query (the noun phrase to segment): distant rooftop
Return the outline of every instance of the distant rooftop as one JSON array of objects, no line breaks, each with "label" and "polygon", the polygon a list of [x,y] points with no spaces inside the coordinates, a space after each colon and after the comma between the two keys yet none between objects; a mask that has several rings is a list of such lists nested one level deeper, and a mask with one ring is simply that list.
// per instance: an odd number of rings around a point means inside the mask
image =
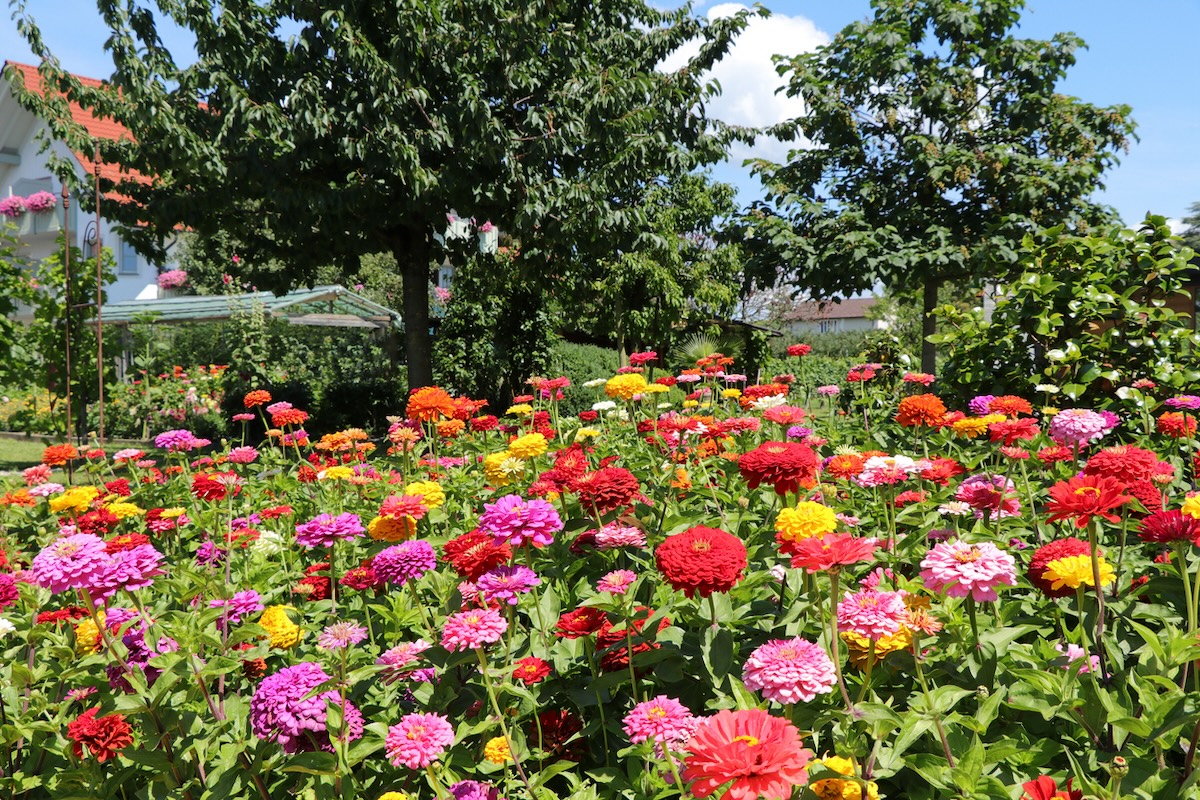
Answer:
[{"label": "distant rooftop", "polygon": [[865,318],[868,311],[877,304],[877,298],[856,298],[843,300],[839,302],[830,301],[823,304],[813,301],[799,303],[783,315],[786,321],[815,321],[843,319]]}]

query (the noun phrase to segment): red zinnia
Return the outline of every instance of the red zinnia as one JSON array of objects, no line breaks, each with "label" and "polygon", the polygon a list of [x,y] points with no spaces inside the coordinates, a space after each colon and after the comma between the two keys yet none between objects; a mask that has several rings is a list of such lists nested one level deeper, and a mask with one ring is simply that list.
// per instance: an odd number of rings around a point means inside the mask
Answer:
[{"label": "red zinnia", "polygon": [[1124,485],[1108,477],[1087,475],[1050,486],[1049,492],[1051,499],[1047,506],[1050,522],[1073,518],[1076,527],[1085,528],[1096,515],[1110,522],[1118,522],[1120,517],[1110,511],[1134,499],[1124,493]]},{"label": "red zinnia", "polygon": [[1036,455],[1039,460],[1045,464],[1050,464],[1068,461],[1074,457],[1073,451],[1068,447],[1060,445],[1056,445],[1039,450]]},{"label": "red zinnia", "polygon": [[1171,438],[1183,438],[1193,436],[1196,430],[1196,419],[1181,412],[1171,412],[1163,413],[1156,421],[1156,431]]},{"label": "red zinnia", "polygon": [[[949,479],[965,472],[965,468],[954,459],[942,457],[930,459],[930,466],[920,472],[920,477],[933,482],[941,486],[949,485]],[[860,468],[855,474],[862,472]]]},{"label": "red zinnia", "polygon": [[68,725],[66,737],[73,742],[72,750],[76,758],[83,758],[83,747],[86,746],[89,752],[101,763],[115,756],[119,751],[132,743],[132,730],[122,714],[114,714],[96,718],[98,706],[89,710]]},{"label": "red zinnia", "polygon": [[752,490],[764,483],[773,485],[775,492],[780,495],[799,492],[800,487],[811,488],[815,486],[818,461],[812,449],[805,444],[793,442],[766,442],[738,458],[738,468]]},{"label": "red zinnia", "polygon": [[1119,445],[1102,449],[1088,458],[1083,470],[1083,474],[1104,476],[1128,485],[1141,480],[1149,479],[1155,472],[1159,463],[1157,455],[1151,451],[1131,445]]},{"label": "red zinnia", "polygon": [[1162,511],[1163,505],[1162,490],[1151,480],[1140,480],[1126,486],[1126,491],[1136,499],[1149,512]]},{"label": "red zinnia", "polygon": [[1037,421],[1032,418],[1020,418],[991,423],[988,427],[990,442],[1001,442],[1006,445],[1014,445],[1017,441],[1034,439],[1040,431]]},{"label": "red zinnia", "polygon": [[795,357],[801,357],[811,353],[812,347],[807,344],[800,343],[787,346],[787,355]]},{"label": "red zinnia", "polygon": [[541,749],[557,758],[570,761],[580,761],[584,755],[585,741],[581,738],[575,738],[583,728],[582,720],[569,710],[548,710],[539,713],[536,723],[531,721],[528,726],[528,738],[530,742],[537,742]]},{"label": "red zinnia", "polygon": [[443,559],[449,562],[459,575],[473,582],[478,580],[480,576],[503,564],[508,563],[512,558],[512,550],[507,541],[500,544],[495,544],[495,537],[476,529],[448,541],[443,547]]},{"label": "red zinnia", "polygon": [[795,786],[803,786],[809,782],[806,767],[814,753],[803,748],[799,732],[792,724],[761,709],[724,710],[702,721],[686,747],[689,753],[685,761],[682,779],[690,783],[691,794],[700,798],[711,796],[723,786],[733,781],[720,800],[753,800],[760,797],[781,800],[790,797]]},{"label": "red zinnia", "polygon": [[[228,494],[230,485],[218,478],[235,478],[235,473],[218,473],[214,475],[204,474],[197,474],[193,475],[191,491],[194,496],[200,499],[217,502],[225,499]],[[234,494],[236,495],[239,487],[234,485]]]},{"label": "red zinnia", "polygon": [[695,526],[682,533],[667,537],[655,552],[656,565],[668,583],[677,590],[681,590],[690,598],[699,593],[701,597],[708,597],[714,592],[727,592],[740,580],[748,562],[746,546],[738,537],[719,529],[700,526]]},{"label": "red zinnia", "polygon": [[578,494],[581,506],[590,514],[601,514],[621,508],[629,506],[640,493],[640,485],[636,476],[628,470],[620,467],[606,467],[592,472],[588,472],[571,482],[570,488]]},{"label": "red zinnia", "polygon": [[65,621],[72,621],[82,619],[88,617],[89,613],[85,608],[77,606],[71,606],[62,609],[40,612],[35,619],[36,624],[56,624]]},{"label": "red zinnia", "polygon": [[1041,776],[1035,780],[1023,784],[1024,793],[1023,800],[1081,800],[1083,795],[1082,790],[1072,790],[1072,778],[1067,780],[1066,789],[1059,791],[1056,780],[1048,776]]},{"label": "red zinnia", "polygon": [[106,491],[112,494],[120,496],[127,497],[131,495],[131,488],[128,479],[124,478],[120,478],[104,484]]},{"label": "red zinnia", "polygon": [[550,664],[539,658],[531,656],[517,661],[512,675],[514,679],[526,685],[531,685],[541,682],[550,674],[551,670]]},{"label": "red zinnia", "polygon": [[1143,519],[1139,526],[1139,536],[1146,541],[1160,543],[1171,543],[1179,541],[1189,541],[1195,543],[1200,539],[1200,521],[1177,510],[1166,510],[1153,513]]},{"label": "red zinnia", "polygon": [[1052,562],[1059,559],[1074,556],[1090,556],[1091,552],[1089,544],[1075,537],[1070,537],[1050,542],[1040,547],[1034,552],[1027,570],[1027,578],[1048,597],[1063,597],[1073,595],[1075,591],[1066,585],[1056,589],[1052,588],[1052,582],[1044,577],[1047,566]]},{"label": "red zinnia", "polygon": [[793,567],[806,569],[810,571],[824,571],[834,568],[871,560],[878,545],[878,540],[874,538],[856,538],[849,534],[827,534],[820,538],[812,537],[794,542],[791,548]]},{"label": "red zinnia", "polygon": [[595,633],[607,622],[607,617],[604,611],[597,608],[584,606],[569,612],[563,613],[556,624],[556,633],[559,637],[567,639],[575,639]]}]

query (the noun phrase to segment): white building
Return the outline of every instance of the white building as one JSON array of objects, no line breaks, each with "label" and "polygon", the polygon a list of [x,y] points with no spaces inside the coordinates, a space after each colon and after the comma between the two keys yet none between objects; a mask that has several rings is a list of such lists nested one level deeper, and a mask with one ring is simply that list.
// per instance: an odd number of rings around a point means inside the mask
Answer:
[{"label": "white building", "polygon": [[[40,213],[27,211],[14,217],[0,215],[0,222],[14,226],[20,256],[33,263],[51,254],[65,221],[61,202],[62,184],[48,169],[49,153],[40,151],[49,129],[47,123],[22,107],[13,94],[10,83],[17,74],[24,78],[25,87],[42,92],[42,80],[35,67],[5,61],[3,85],[0,89],[0,204],[10,197],[25,198],[40,192],[49,192],[57,201],[53,210]],[[104,216],[101,199],[100,243],[114,255],[116,279],[106,287],[107,301],[113,302],[158,296],[157,277],[160,270],[132,249]],[[95,236],[94,214],[81,213],[77,196],[72,198],[68,218],[71,244],[88,256],[94,254]],[[130,136],[124,127],[110,120],[99,119],[72,102],[72,115],[95,139],[117,139]],[[52,141],[49,150],[59,157],[75,160],[79,176],[94,174],[96,166],[90,153],[72,153],[61,141]],[[100,164],[101,175],[116,178],[120,169],[114,165]],[[100,86],[100,80],[78,77],[85,85]]]},{"label": "white building", "polygon": [[870,318],[869,313],[877,304],[876,298],[854,298],[822,304],[814,301],[806,301],[797,304],[784,314],[783,320],[789,332],[796,335],[835,333],[854,331],[861,332],[886,329],[889,324],[884,320]]}]

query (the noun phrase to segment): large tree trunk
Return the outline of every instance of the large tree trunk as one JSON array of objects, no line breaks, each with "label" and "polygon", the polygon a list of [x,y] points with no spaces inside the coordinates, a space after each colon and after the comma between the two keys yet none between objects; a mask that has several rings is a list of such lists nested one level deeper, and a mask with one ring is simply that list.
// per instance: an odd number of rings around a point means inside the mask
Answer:
[{"label": "large tree trunk", "polygon": [[938,298],[941,282],[939,278],[930,277],[925,281],[923,295],[922,336],[921,359],[921,371],[930,374],[936,374],[936,346],[927,339],[936,332],[936,319],[931,313],[938,303]]},{"label": "large tree trunk", "polygon": [[395,248],[394,253],[403,281],[403,310],[405,333],[405,350],[409,389],[433,384],[429,304],[429,276],[430,266],[428,245],[422,233],[416,231],[404,239],[403,244]]}]

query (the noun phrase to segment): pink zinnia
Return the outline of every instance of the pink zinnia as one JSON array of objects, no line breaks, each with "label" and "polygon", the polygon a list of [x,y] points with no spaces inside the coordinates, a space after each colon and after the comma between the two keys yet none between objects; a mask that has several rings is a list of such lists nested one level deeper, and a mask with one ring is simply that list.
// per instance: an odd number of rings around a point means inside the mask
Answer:
[{"label": "pink zinnia", "polygon": [[415,580],[436,567],[436,555],[431,544],[423,540],[410,540],[388,548],[382,551],[373,558],[371,566],[376,576],[387,583],[401,586],[410,581]]},{"label": "pink zinnia", "polygon": [[520,594],[525,594],[541,583],[540,579],[532,569],[521,565],[500,565],[482,575],[476,583],[476,588],[487,602],[504,602],[510,605],[518,605]]},{"label": "pink zinnia", "polygon": [[516,548],[528,542],[539,548],[549,545],[553,540],[553,535],[564,528],[556,509],[549,503],[540,499],[526,500],[517,495],[506,495],[494,503],[487,504],[479,519],[479,528],[494,537],[497,544],[507,542]]},{"label": "pink zinnia", "polygon": [[629,570],[616,570],[606,574],[597,582],[596,589],[600,592],[607,592],[616,595],[624,595],[636,578],[636,574]]},{"label": "pink zinnia", "polygon": [[339,621],[328,626],[322,631],[317,642],[317,647],[324,650],[333,651],[347,648],[364,640],[368,633],[367,628],[348,621]]},{"label": "pink zinnia", "polygon": [[785,704],[811,701],[816,695],[830,692],[836,680],[833,662],[819,645],[800,638],[789,640],[772,640],[756,649],[745,664],[742,680],[747,689],[760,691],[764,698]]},{"label": "pink zinnia", "polygon": [[391,648],[383,653],[376,659],[375,663],[386,668],[380,673],[384,681],[388,683],[400,678],[414,666],[421,657],[422,654],[432,646],[423,640],[417,640],[412,642],[403,642]]},{"label": "pink zinnia", "polygon": [[380,515],[397,518],[404,517],[410,517],[415,520],[419,520],[426,516],[429,509],[425,502],[424,495],[391,495],[383,503],[380,510]]},{"label": "pink zinnia", "polygon": [[610,522],[594,532],[594,541],[597,549],[612,549],[622,547],[646,547],[645,534],[636,527],[620,524],[616,522]]},{"label": "pink zinnia", "polygon": [[960,540],[952,543],[947,542],[939,543],[931,549],[921,563],[921,576],[929,590],[943,592],[950,597],[965,597],[969,595],[977,602],[995,602],[998,598],[995,588],[1000,585],[1015,586],[1015,563],[1013,557],[987,542],[972,544]]},{"label": "pink zinnia", "polygon": [[839,631],[850,631],[864,637],[875,640],[898,632],[909,616],[901,592],[881,592],[874,590],[864,590],[856,593],[847,593],[844,599],[837,605],[837,618]]},{"label": "pink zinnia", "polygon": [[491,609],[473,609],[451,615],[447,620],[443,629],[442,646],[449,651],[453,651],[477,649],[499,641],[507,629],[508,623],[499,612]]},{"label": "pink zinnia", "polygon": [[1109,418],[1092,410],[1073,408],[1062,410],[1051,418],[1049,430],[1050,437],[1060,444],[1071,446],[1083,445],[1101,438],[1116,425]]},{"label": "pink zinnia", "polygon": [[406,766],[412,769],[423,769],[436,761],[454,741],[454,730],[447,717],[434,713],[416,713],[403,716],[399,723],[389,728],[385,739],[386,755],[394,766]]},{"label": "pink zinnia", "polygon": [[636,744],[651,740],[658,744],[675,744],[690,738],[698,722],[697,718],[683,705],[677,700],[664,695],[660,695],[635,706],[624,718],[623,727],[631,743]]},{"label": "pink zinnia", "polygon": [[307,522],[296,526],[295,530],[297,543],[307,548],[330,548],[337,540],[351,540],[366,533],[357,514],[346,512],[335,517],[329,514],[322,514]]},{"label": "pink zinnia", "polygon": [[955,499],[967,503],[975,512],[976,518],[982,519],[985,515],[992,521],[1017,515],[1020,511],[1020,506],[1015,485],[1010,479],[1000,475],[977,474],[969,477],[960,484],[955,493]]},{"label": "pink zinnia", "polygon": [[26,486],[35,486],[48,482],[52,473],[51,466],[40,464],[25,469],[22,474]]},{"label": "pink zinnia", "polygon": [[248,446],[242,446],[231,449],[226,458],[228,462],[238,464],[249,464],[255,461],[258,457],[259,453],[254,447]]},{"label": "pink zinnia", "polygon": [[98,578],[106,573],[111,565],[104,541],[91,534],[73,534],[58,539],[40,551],[31,562],[34,582],[56,594],[71,589],[90,587]]}]

